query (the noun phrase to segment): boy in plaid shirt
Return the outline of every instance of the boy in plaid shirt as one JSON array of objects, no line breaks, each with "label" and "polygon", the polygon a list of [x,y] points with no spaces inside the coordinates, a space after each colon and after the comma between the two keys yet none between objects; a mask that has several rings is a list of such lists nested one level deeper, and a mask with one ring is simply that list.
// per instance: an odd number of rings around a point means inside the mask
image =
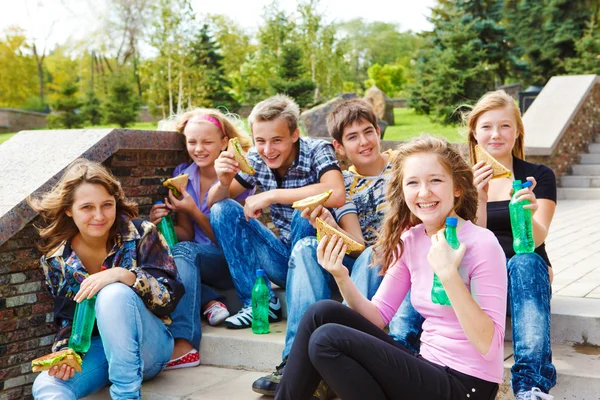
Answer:
[{"label": "boy in plaid shirt", "polygon": [[[209,191],[207,204],[212,205],[210,219],[214,234],[227,260],[237,293],[244,306],[239,312],[225,321],[228,328],[238,329],[250,327],[252,319],[251,292],[258,268],[264,269],[269,279],[281,287],[285,287],[291,250],[297,241],[306,236],[312,236],[316,233],[309,221],[291,208],[291,203],[332,189],[333,193],[326,203],[325,207],[341,207],[345,202],[345,190],[343,178],[332,145],[323,140],[302,138],[298,129],[299,107],[292,99],[284,95],[277,95],[261,102],[254,107],[249,119],[255,145],[247,154],[248,161],[257,172],[253,176],[241,172],[231,152],[223,152],[215,162],[215,168],[219,181]],[[279,239],[256,219],[265,207],[270,207],[270,215],[280,234]],[[281,318],[281,304],[271,291],[270,320],[275,322]],[[243,207],[232,199],[248,188],[258,187],[261,192],[247,198]]]}]

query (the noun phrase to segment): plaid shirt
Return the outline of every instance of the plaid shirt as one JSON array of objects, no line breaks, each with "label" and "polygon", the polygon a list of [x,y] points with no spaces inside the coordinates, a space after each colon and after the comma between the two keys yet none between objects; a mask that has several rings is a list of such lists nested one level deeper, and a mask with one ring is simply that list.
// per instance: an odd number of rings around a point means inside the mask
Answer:
[{"label": "plaid shirt", "polygon": [[[283,177],[278,178],[275,171],[268,167],[257,152],[255,147],[251,148],[247,154],[248,161],[256,171],[256,175],[250,175],[240,172],[236,175],[236,180],[243,186],[248,189],[258,186],[262,192],[277,189],[286,189],[299,188],[319,182],[322,175],[331,170],[341,171],[333,147],[330,143],[320,139],[313,139],[300,137],[298,141],[299,150],[296,158]],[[273,203],[270,207],[271,218],[278,229],[283,243],[289,244],[290,238],[290,226],[294,210],[290,204]]]},{"label": "plaid shirt", "polygon": [[[171,322],[169,315],[175,308],[185,291],[178,274],[174,260],[163,237],[152,223],[138,219],[128,220],[121,218],[115,244],[102,264],[101,270],[119,267],[127,269],[136,275],[136,279],[131,288],[144,302],[147,308],[156,315],[167,325]],[[41,265],[44,271],[47,288],[54,298],[54,319],[59,328],[52,350],[57,351],[66,348],[70,336],[76,303],[73,299],[79,290],[81,284],[89,275],[78,256],[72,249],[68,240],[49,254],[41,257]]]}]

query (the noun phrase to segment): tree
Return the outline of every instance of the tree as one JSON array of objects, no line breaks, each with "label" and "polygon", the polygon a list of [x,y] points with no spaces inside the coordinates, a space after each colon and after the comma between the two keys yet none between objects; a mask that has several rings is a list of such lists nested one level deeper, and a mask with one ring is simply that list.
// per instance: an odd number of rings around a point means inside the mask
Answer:
[{"label": "tree", "polygon": [[573,74],[600,74],[600,29],[599,29],[596,21],[591,20],[582,38],[578,39],[575,43],[576,53],[576,57],[567,59],[565,67],[568,73]]},{"label": "tree", "polygon": [[84,119],[92,125],[99,125],[102,119],[101,108],[101,101],[96,95],[94,91],[90,89],[87,93],[81,109],[81,113]]},{"label": "tree", "polygon": [[279,76],[268,81],[275,93],[287,94],[296,100],[300,107],[304,107],[313,101],[313,92],[316,86],[311,79],[304,77],[304,67],[302,63],[303,54],[298,45],[289,42],[282,50],[280,58],[280,65],[278,75]]},{"label": "tree", "polygon": [[190,48],[191,54],[189,67],[202,66],[202,77],[201,82],[196,82],[197,85],[203,85],[205,89],[206,97],[209,107],[222,107],[229,110],[237,108],[238,104],[228,91],[231,84],[226,78],[223,63],[223,57],[217,44],[210,35],[208,24],[204,24],[192,43]]},{"label": "tree", "polygon": [[116,76],[111,83],[108,96],[103,105],[103,109],[104,119],[107,124],[114,123],[124,128],[131,123],[136,121],[138,115],[139,101],[131,85],[125,77],[121,76]]},{"label": "tree", "polygon": [[83,116],[80,114],[79,109],[82,103],[77,97],[78,89],[77,85],[74,82],[66,81],[56,96],[56,100],[51,104],[53,112],[48,118],[48,126],[52,128],[65,128],[69,129],[82,127],[84,120]]},{"label": "tree", "polygon": [[527,68],[522,68],[519,72],[519,77],[528,84],[544,85],[552,76],[566,74],[565,60],[577,57],[576,42],[583,36],[587,22],[593,19],[597,19],[598,9],[597,1],[583,0],[542,0],[536,1],[514,0],[505,0],[504,15],[507,22],[507,30],[510,34],[512,41],[517,44],[522,54],[522,60]]},{"label": "tree", "polygon": [[416,109],[419,113],[429,114],[434,119],[444,123],[455,123],[461,118],[455,110],[464,103],[473,101],[494,87],[498,72],[501,68],[488,54],[489,49],[481,36],[482,21],[474,17],[468,7],[464,7],[464,2],[439,1],[440,6],[433,9],[431,20],[435,27],[433,32],[424,36],[426,40],[424,47],[419,51],[414,71],[416,82],[410,89],[409,106]]},{"label": "tree", "polygon": [[400,92],[405,82],[404,75],[404,68],[399,65],[392,65],[388,64],[382,65],[376,63],[368,69],[369,79],[365,82],[365,86],[368,87],[375,85],[389,96],[392,97],[397,96]]},{"label": "tree", "polygon": [[38,89],[35,76],[36,72],[35,62],[29,54],[30,49],[23,31],[19,28],[15,27],[11,27],[3,32],[3,36],[0,40],[0,107],[7,107],[16,108],[20,107],[26,103],[32,103],[31,98],[36,96]]}]

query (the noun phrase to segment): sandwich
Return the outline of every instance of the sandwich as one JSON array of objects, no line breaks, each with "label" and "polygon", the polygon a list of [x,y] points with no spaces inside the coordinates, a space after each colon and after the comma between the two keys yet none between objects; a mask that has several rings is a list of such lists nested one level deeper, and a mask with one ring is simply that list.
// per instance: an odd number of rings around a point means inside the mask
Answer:
[{"label": "sandwich", "polygon": [[239,142],[238,138],[230,138],[228,144],[227,151],[233,154],[235,161],[239,162],[239,167],[241,171],[245,173],[253,176],[256,172],[245,157],[245,153],[242,148]]},{"label": "sandwich", "polygon": [[81,365],[82,361],[81,357],[72,349],[68,348],[68,349],[48,354],[33,360],[32,363],[32,372],[46,371],[56,365],[61,365],[65,364],[73,368],[78,372],[82,371]]},{"label": "sandwich", "polygon": [[509,170],[501,164],[479,145],[475,145],[475,163],[482,161],[491,166],[493,170],[493,174],[492,179],[503,178],[511,178],[511,171]]},{"label": "sandwich", "polygon": [[309,208],[311,213],[315,210],[318,205],[322,205],[328,200],[332,193],[332,189],[325,192],[317,195],[308,197],[302,200],[297,201],[292,204],[292,208],[302,211],[306,208]]},{"label": "sandwich", "polygon": [[181,186],[187,187],[189,176],[188,174],[181,174],[177,176],[169,179],[163,182],[163,186],[169,188],[173,193],[175,197],[179,198],[183,197],[179,190]]},{"label": "sandwich", "polygon": [[365,246],[357,242],[345,234],[336,229],[328,224],[321,218],[316,218],[317,238],[320,241],[321,238],[326,235],[331,238],[334,235],[336,235],[343,240],[343,241],[347,246],[347,254],[357,251],[358,252],[365,250]]}]

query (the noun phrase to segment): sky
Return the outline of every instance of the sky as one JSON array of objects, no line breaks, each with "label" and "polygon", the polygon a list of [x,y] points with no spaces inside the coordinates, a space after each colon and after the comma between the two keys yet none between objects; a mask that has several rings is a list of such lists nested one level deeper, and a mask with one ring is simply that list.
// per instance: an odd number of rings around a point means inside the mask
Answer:
[{"label": "sky", "polygon": [[[13,24],[25,30],[28,37],[33,38],[40,49],[46,44],[50,50],[58,43],[64,43],[68,40],[80,38],[99,28],[108,6],[108,0],[0,0],[0,33]],[[340,0],[320,0],[320,9],[329,21],[344,21],[356,18],[362,18],[368,21],[379,21],[397,23],[401,30],[423,31],[431,29],[431,25],[426,19],[436,0],[376,0],[362,1]],[[265,5],[269,4],[273,0],[191,0],[194,10],[199,14],[225,14],[250,31],[256,31],[262,22],[261,16]],[[295,11],[297,0],[279,0],[282,8],[288,12]]]}]

